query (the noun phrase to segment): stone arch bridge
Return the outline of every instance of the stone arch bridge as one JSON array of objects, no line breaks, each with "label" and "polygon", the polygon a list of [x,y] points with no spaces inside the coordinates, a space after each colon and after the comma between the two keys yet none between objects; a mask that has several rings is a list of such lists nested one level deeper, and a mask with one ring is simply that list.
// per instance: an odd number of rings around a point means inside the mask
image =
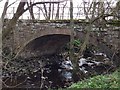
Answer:
[{"label": "stone arch bridge", "polygon": [[[41,55],[57,53],[61,47],[65,44],[70,41],[70,38],[71,32],[70,28],[64,27],[64,25],[60,26],[51,25],[51,23],[31,23],[27,21],[28,22],[19,21],[16,25],[15,30],[14,28],[14,33],[12,46],[14,51],[17,55],[17,56],[21,56],[25,58],[41,56]],[[14,46],[13,44],[14,42]]]},{"label": "stone arch bridge", "polygon": [[[52,22],[43,23],[36,21],[38,22],[32,22],[29,20],[19,20],[16,25],[15,29],[13,31],[13,37],[11,37],[4,42],[3,40],[3,48],[6,47],[11,47],[11,49],[16,55],[17,56],[21,56],[25,58],[34,57],[40,56],[48,54],[53,54],[59,52],[60,48],[70,41],[71,30],[70,27],[69,22],[59,23],[61,22],[56,23]],[[108,32],[102,32],[105,34],[104,37],[105,41],[111,44],[111,39],[113,43],[113,44],[117,45],[118,41],[118,39],[112,40],[113,39],[117,36],[118,36],[118,30],[116,33],[115,29],[111,34],[111,31],[108,30]],[[79,37],[82,41],[85,37],[85,33],[81,31],[79,31],[79,34],[75,32],[76,36],[78,34]],[[96,37],[91,36],[89,42],[92,42],[92,44],[96,44]],[[84,30],[85,24],[84,27],[81,29]],[[76,23],[78,24],[78,22],[73,22]],[[79,22],[82,23],[84,22]],[[79,25],[80,27],[80,24]]]}]

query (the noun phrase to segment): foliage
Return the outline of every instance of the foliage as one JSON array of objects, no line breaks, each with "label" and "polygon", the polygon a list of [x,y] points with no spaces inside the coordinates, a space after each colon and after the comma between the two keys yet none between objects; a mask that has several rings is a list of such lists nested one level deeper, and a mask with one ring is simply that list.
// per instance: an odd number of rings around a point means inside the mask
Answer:
[{"label": "foliage", "polygon": [[[73,39],[75,40],[71,43],[74,45],[74,48],[78,48],[79,50],[79,46],[83,43],[78,39]],[[67,43],[66,46],[65,44],[63,48],[67,51],[69,52],[70,50],[70,43]]]},{"label": "foliage", "polygon": [[78,47],[81,45],[81,41],[79,39],[75,39],[73,42],[74,45]]},{"label": "foliage", "polygon": [[[86,88],[98,88],[107,90],[111,88],[115,88],[114,89],[116,88],[117,89],[119,85],[118,86],[119,80],[118,75],[120,75],[120,72],[118,71],[113,72],[115,73],[105,75],[101,75],[95,76],[89,79],[84,80],[77,83],[75,83],[72,85],[67,89],[64,90],[80,90],[81,87],[81,89]],[[60,89],[58,90],[62,90],[64,89]]]}]

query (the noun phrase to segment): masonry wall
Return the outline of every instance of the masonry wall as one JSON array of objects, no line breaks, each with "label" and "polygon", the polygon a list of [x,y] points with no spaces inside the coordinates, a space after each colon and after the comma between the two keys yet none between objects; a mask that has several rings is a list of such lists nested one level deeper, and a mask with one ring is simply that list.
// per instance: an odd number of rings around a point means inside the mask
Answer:
[{"label": "masonry wall", "polygon": [[[9,37],[4,41],[3,42],[3,48],[8,47],[9,47],[10,50],[15,53],[19,52],[19,50],[23,50],[24,52],[24,47],[31,42],[35,40],[34,39],[49,35],[61,35],[65,36],[67,37],[62,37],[64,38],[62,40],[60,36],[61,42],[63,42],[62,44],[66,43],[70,40],[69,39],[67,36],[69,36],[71,35],[71,31],[69,27],[65,24],[46,23],[36,23],[38,22],[34,23],[29,21],[21,20],[19,20],[16,25],[16,26],[13,31],[13,33],[11,33],[10,37]],[[89,42],[93,44],[96,44],[97,41],[96,41],[98,37],[102,37],[100,38],[103,39],[104,42],[108,42],[107,43],[110,47],[111,45],[114,52],[114,49],[118,47],[118,42],[120,42],[118,36],[118,31],[120,30],[116,30],[110,29],[109,30],[101,32],[95,32],[91,32],[91,36],[90,37]],[[75,30],[76,32],[77,37],[81,40],[83,41],[85,38],[85,34],[87,34],[83,31],[79,31]],[[56,51],[57,49],[57,45],[58,45],[59,48],[62,43],[58,44],[56,44],[56,49],[55,49],[54,48],[47,50],[48,53],[52,52],[52,53]],[[41,47],[43,50],[40,52],[43,53],[43,51],[47,48],[45,47],[50,47],[50,45],[48,42],[46,42],[46,46],[48,43],[48,46],[44,47],[45,48]],[[52,46],[53,43],[56,43],[58,42],[54,40],[50,40],[54,42],[52,43],[51,46]],[[25,50],[24,54],[25,56],[25,52],[26,52]],[[99,36],[100,34],[101,33],[101,36]],[[95,35],[99,34],[98,35],[98,36]],[[54,49],[53,51],[52,49],[53,49]],[[33,51],[35,51],[34,49]],[[28,55],[27,53],[26,55]],[[49,40],[49,37],[48,38]]]}]

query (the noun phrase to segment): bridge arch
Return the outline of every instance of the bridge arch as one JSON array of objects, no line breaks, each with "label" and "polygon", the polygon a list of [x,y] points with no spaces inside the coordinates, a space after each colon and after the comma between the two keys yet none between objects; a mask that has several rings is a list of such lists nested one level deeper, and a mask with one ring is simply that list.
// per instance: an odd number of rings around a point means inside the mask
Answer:
[{"label": "bridge arch", "polygon": [[52,34],[48,34],[44,35],[46,34],[39,36],[41,37],[37,37],[33,39],[32,39],[26,43],[22,49],[23,50],[21,50],[17,53],[20,55],[17,55],[25,58],[33,57],[36,57],[44,55],[53,54],[59,52],[60,48],[64,46],[64,45],[70,41],[70,34],[54,34],[50,33]]}]

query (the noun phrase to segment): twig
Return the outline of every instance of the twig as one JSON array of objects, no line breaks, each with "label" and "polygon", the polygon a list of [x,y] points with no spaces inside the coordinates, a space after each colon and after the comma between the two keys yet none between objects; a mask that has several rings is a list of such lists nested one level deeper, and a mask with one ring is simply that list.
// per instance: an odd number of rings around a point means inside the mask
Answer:
[{"label": "twig", "polygon": [[22,84],[27,81],[27,77],[24,81],[16,85],[12,86],[7,85],[4,81],[1,80],[2,82],[5,86],[6,87],[10,88],[14,88]]},{"label": "twig", "polygon": [[12,5],[16,3],[18,0],[15,1],[6,7],[8,8]]}]

